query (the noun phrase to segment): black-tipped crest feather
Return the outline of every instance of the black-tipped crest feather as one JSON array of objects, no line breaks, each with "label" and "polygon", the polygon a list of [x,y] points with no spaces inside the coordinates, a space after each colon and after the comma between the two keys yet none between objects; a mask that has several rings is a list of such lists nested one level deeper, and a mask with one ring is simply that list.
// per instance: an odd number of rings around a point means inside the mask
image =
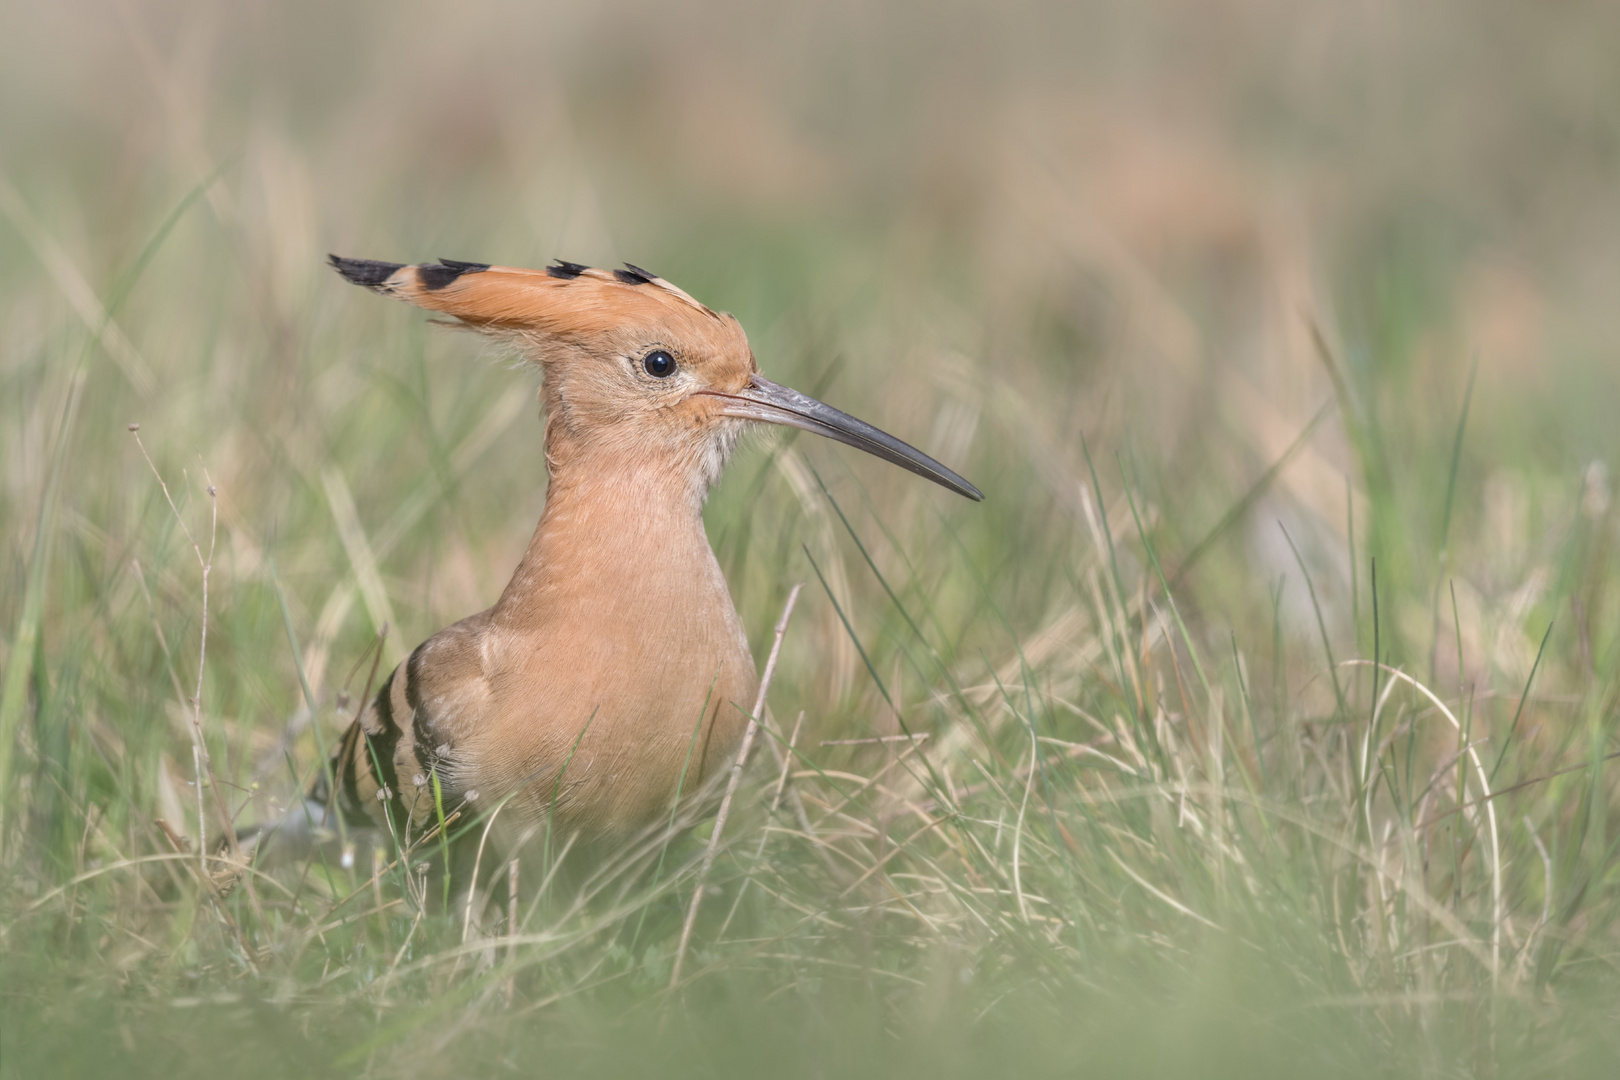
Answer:
[{"label": "black-tipped crest feather", "polygon": [[586,265],[557,259],[554,264],[546,267],[546,273],[553,278],[568,280],[576,278],[586,270],[590,268]]},{"label": "black-tipped crest feather", "polygon": [[490,264],[459,261],[441,258],[437,264],[422,264],[416,267],[418,280],[424,289],[435,290],[444,288],[465,274],[482,272],[490,269]]},{"label": "black-tipped crest feather", "polygon": [[383,285],[400,270],[404,268],[404,264],[362,259],[352,259],[330,254],[328,257],[330,265],[342,276],[351,283],[374,289]]}]

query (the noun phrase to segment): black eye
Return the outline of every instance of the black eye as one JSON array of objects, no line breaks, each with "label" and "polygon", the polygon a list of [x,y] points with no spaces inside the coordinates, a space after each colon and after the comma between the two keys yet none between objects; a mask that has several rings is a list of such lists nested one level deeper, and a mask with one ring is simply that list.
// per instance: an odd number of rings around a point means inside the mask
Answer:
[{"label": "black eye", "polygon": [[668,352],[663,350],[655,350],[647,355],[643,361],[644,370],[650,375],[656,378],[667,378],[676,370],[676,362]]}]

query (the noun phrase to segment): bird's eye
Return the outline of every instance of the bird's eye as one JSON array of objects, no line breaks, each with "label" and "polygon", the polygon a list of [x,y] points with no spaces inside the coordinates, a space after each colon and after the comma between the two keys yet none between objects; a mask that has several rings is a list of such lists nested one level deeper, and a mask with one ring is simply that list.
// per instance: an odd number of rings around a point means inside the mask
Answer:
[{"label": "bird's eye", "polygon": [[650,375],[656,378],[663,379],[673,374],[676,368],[676,362],[668,352],[663,350],[655,350],[647,355],[643,361],[644,370]]}]

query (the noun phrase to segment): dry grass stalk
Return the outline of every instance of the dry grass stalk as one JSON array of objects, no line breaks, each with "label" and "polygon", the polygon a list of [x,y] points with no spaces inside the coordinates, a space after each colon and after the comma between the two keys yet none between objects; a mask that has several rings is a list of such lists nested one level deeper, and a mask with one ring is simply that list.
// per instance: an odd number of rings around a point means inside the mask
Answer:
[{"label": "dry grass stalk", "polygon": [[678,986],[685,955],[711,870],[718,852],[721,836],[748,757],[763,716],[770,683],[773,677],[788,624],[804,583],[796,583],[790,590],[774,632],[773,641],[761,679],[759,688],[741,746],[731,770],[725,791],[715,819],[676,950],[669,985],[671,990]]}]

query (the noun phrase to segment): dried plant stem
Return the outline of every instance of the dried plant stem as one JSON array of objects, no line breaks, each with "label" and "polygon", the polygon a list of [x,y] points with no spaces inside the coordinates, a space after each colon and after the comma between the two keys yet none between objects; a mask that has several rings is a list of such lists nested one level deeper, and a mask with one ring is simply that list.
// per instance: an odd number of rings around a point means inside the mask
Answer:
[{"label": "dried plant stem", "polygon": [[[797,742],[805,717],[805,712],[801,709],[787,743],[788,753],[779,755],[781,759],[778,778],[767,814],[767,822],[774,817],[780,805],[789,776],[791,759],[790,755]],[[751,873],[744,880],[717,936],[722,938],[739,908],[748,885],[753,880]],[[761,858],[769,836],[768,830],[762,829],[758,844],[751,864],[757,866]]]},{"label": "dried plant stem", "polygon": [[207,849],[206,819],[202,809],[200,788],[206,783],[211,791],[229,849],[238,858],[241,854],[232,816],[225,805],[204,741],[201,723],[201,696],[206,663],[209,611],[209,582],[217,538],[218,509],[216,489],[205,469],[204,477],[210,502],[210,546],[206,556],[174,501],[171,492],[141,440],[137,425],[131,425],[131,434],[158,483],[175,518],[193,549],[201,570],[202,593],[199,662],[195,690],[190,702],[196,778],[199,790],[198,853],[205,853]]},{"label": "dried plant stem", "polygon": [[[517,950],[520,876],[518,859],[515,855],[507,865],[507,935],[506,958],[509,969],[515,966]],[[515,974],[509,973],[504,985],[504,995],[506,1003],[509,1007],[515,998]]]},{"label": "dried plant stem", "polygon": [[[794,812],[795,818],[805,835],[813,840],[816,836],[816,829],[810,820],[803,801],[796,786],[789,784],[785,789],[784,794]],[[790,769],[795,751],[792,744],[784,748],[773,738],[766,741],[775,758],[778,767],[785,772]],[[818,846],[816,850],[825,858],[825,853]]]},{"label": "dried plant stem", "polygon": [[480,837],[466,899],[461,937],[462,944],[466,942],[470,932],[473,911],[478,892],[477,885],[482,858],[489,834],[500,812],[507,803],[503,800],[495,809],[486,822]]},{"label": "dried plant stem", "polygon": [[790,591],[774,632],[774,637],[748,724],[719,808],[695,886],[675,955],[669,987],[673,990],[679,983],[684,957],[700,906],[707,880],[717,855],[721,836],[765,707],[766,699],[787,627],[804,583],[797,583]]},{"label": "dried plant stem", "polygon": [[207,876],[206,813],[203,796],[205,768],[202,761],[202,752],[194,736],[193,753],[194,775],[196,787],[198,822],[198,840],[197,844],[198,868],[200,874]]}]

